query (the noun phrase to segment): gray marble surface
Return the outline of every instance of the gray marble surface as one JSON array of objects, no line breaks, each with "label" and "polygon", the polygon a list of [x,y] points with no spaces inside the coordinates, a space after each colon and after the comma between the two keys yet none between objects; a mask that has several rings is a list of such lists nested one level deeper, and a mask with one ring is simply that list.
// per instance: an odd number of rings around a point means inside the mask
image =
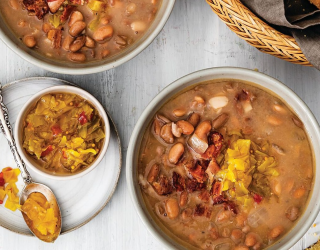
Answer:
[{"label": "gray marble surface", "polygon": [[[160,243],[150,235],[143,225],[134,209],[127,190],[125,176],[125,156],[131,133],[137,120],[144,109],[154,96],[162,89],[176,79],[191,72],[205,68],[223,66],[232,66],[256,69],[283,82],[300,96],[312,110],[317,118],[320,119],[320,72],[313,68],[294,65],[258,51],[232,33],[223,22],[218,19],[204,0],[177,0],[175,7],[167,23],[162,31],[149,47],[131,61],[114,69],[97,74],[82,76],[74,76],[51,73],[36,67],[22,59],[9,49],[0,40],[0,82],[4,84],[20,79],[33,76],[47,76],[60,78],[76,83],[96,96],[109,111],[117,125],[121,136],[124,158],[123,168],[117,189],[112,199],[102,212],[88,224],[77,230],[61,237],[53,244],[45,244],[33,238],[18,235],[0,227],[0,250],[27,249],[78,249],[162,249]],[[297,250],[302,249],[318,239],[312,234],[317,231],[317,227],[309,231],[303,239],[291,249]]]}]

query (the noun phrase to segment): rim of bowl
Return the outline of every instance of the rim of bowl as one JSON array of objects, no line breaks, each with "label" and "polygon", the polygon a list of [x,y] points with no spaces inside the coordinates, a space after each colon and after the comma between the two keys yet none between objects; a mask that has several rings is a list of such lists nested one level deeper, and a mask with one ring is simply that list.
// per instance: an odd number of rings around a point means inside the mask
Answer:
[{"label": "rim of bowl", "polygon": [[[79,87],[67,85],[60,85],[47,88],[41,91],[34,95],[24,104],[17,117],[16,122],[14,129],[14,133],[16,140],[17,149],[21,157],[26,164],[30,168],[37,173],[45,177],[56,180],[62,180],[62,181],[74,179],[79,178],[85,175],[91,171],[96,168],[103,158],[107,151],[109,143],[110,137],[110,126],[107,114],[106,114],[105,110],[101,104],[93,95]],[[42,171],[31,163],[26,156],[27,154],[21,145],[23,138],[22,133],[19,133],[20,125],[25,115],[29,110],[32,105],[36,102],[44,95],[50,93],[59,93],[57,92],[66,93],[73,93],[80,96],[84,99],[89,101],[89,103],[95,107],[98,111],[101,118],[103,119],[105,128],[105,140],[102,148],[98,156],[92,164],[84,170],[80,172],[73,175],[68,175],[64,176],[62,175],[58,176],[52,175],[48,173]]]},{"label": "rim of bowl", "polygon": [[[155,96],[143,111],[134,128],[128,146],[126,161],[126,176],[127,184],[132,202],[140,218],[147,229],[153,236],[157,240],[163,245],[169,248],[185,248],[182,246],[161,230],[151,217],[145,206],[139,202],[141,194],[140,190],[136,190],[136,185],[137,177],[133,175],[137,164],[135,161],[135,147],[140,145],[136,145],[140,142],[145,131],[141,131],[145,124],[150,122],[150,115],[154,113],[173,96],[189,86],[195,85],[207,80],[222,79],[236,79],[251,82],[255,84],[260,88],[268,90],[285,101],[288,106],[293,109],[293,106],[300,107],[304,114],[303,124],[308,124],[309,130],[306,129],[312,148],[314,160],[314,169],[317,169],[317,159],[320,158],[319,152],[320,148],[320,130],[318,122],[309,108],[301,98],[288,87],[277,79],[256,71],[248,69],[235,67],[215,67],[194,72],[184,76],[171,83]],[[315,171],[313,179],[313,187],[309,196],[308,204],[298,222],[279,241],[268,247],[270,249],[288,249],[296,243],[306,233],[317,216],[320,209],[320,202],[315,199],[320,193],[316,188],[317,183],[316,180],[320,178],[320,171]],[[288,237],[295,229],[299,231],[292,236]],[[312,201],[315,203],[312,209],[308,209]],[[291,101],[290,105],[284,98],[284,96]],[[267,84],[267,86],[262,85],[258,80]],[[248,78],[256,79],[255,82]],[[298,117],[301,119],[301,113]],[[305,220],[301,219],[306,216]]]},{"label": "rim of bowl", "polygon": [[[25,60],[31,63],[36,66],[52,72],[63,74],[77,75],[81,75],[97,73],[105,71],[118,66],[127,62],[132,59],[139,54],[151,44],[161,31],[169,18],[173,8],[176,0],[168,0],[167,6],[157,26],[149,35],[144,41],[133,50],[124,56],[118,59],[100,66],[91,66],[75,68],[71,68],[54,65],[36,58],[29,54],[25,51],[20,48],[6,35],[4,31],[0,27],[0,39],[14,52]],[[139,43],[139,40],[136,42]]]}]

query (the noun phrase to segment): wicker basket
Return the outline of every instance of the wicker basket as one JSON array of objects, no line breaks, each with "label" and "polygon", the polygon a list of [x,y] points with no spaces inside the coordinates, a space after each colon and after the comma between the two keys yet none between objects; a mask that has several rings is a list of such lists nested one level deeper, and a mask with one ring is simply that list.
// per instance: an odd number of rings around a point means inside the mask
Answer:
[{"label": "wicker basket", "polygon": [[294,38],[284,34],[276,30],[260,19],[238,0],[206,0],[212,9],[227,26],[241,38],[262,52],[270,54],[284,60],[297,64],[308,66],[312,66],[306,58]]}]

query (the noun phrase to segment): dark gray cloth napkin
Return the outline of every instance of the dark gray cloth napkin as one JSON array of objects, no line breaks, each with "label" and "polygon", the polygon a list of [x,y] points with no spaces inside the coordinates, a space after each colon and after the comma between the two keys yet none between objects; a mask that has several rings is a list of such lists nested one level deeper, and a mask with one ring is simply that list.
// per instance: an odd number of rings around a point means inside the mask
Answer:
[{"label": "dark gray cloth napkin", "polygon": [[320,71],[320,10],[318,9],[307,0],[241,0],[245,5],[258,16],[281,32],[291,35],[295,38],[302,51],[309,61],[311,63]]}]

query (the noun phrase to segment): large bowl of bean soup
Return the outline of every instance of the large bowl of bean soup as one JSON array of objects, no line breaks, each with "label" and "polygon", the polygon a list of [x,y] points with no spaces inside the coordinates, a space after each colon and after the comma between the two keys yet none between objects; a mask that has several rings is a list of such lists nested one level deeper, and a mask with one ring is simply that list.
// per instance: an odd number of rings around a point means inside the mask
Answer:
[{"label": "large bowl of bean soup", "polygon": [[256,71],[238,68],[213,68],[196,72],[181,78],[169,85],[156,96],[145,109],[135,127],[130,140],[127,156],[127,182],[134,205],[140,217],[150,232],[168,248],[187,249],[208,249],[212,250],[225,249],[249,250],[270,249],[289,249],[306,233],[319,212],[320,176],[318,169],[320,133],[318,123],[305,103],[291,90],[277,80]]},{"label": "large bowl of bean soup", "polygon": [[56,0],[2,0],[0,4],[0,38],[15,52],[23,58],[37,66],[53,72],[69,74],[87,74],[99,72],[121,65],[134,57],[147,47],[159,33],[168,19],[174,5],[175,0]]}]

